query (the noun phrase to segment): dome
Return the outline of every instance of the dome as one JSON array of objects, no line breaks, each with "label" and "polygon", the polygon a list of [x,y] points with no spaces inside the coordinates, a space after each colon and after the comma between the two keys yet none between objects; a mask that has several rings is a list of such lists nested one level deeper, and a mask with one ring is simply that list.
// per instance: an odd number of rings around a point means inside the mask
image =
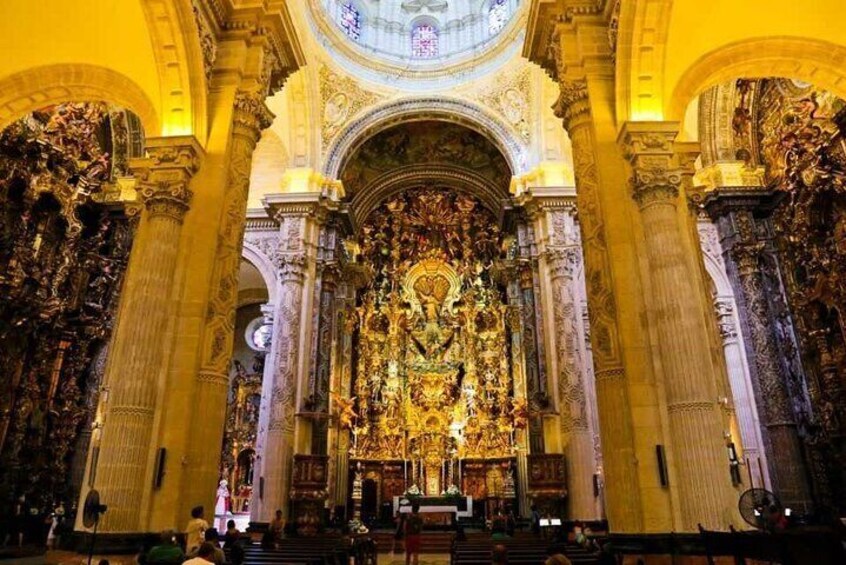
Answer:
[{"label": "dome", "polygon": [[522,17],[524,0],[309,0],[312,21],[326,48],[347,61],[377,72],[393,74],[404,79],[430,79],[442,77],[455,78],[456,73],[466,73],[482,64],[507,58],[518,43],[522,30],[517,23]]}]

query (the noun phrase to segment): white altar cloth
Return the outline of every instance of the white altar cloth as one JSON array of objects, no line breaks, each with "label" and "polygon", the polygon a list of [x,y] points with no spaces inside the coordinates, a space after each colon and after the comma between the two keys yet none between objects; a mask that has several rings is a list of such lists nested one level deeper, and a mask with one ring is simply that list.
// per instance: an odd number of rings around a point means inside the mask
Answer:
[{"label": "white altar cloth", "polygon": [[[459,510],[457,505],[441,505],[435,506],[420,504],[420,513],[455,513],[457,518],[472,518],[473,514],[473,500],[471,496],[466,496],[466,510],[463,511]],[[400,500],[407,497],[393,496],[393,511],[395,516],[398,511],[401,513],[409,513],[413,510],[411,504],[400,505]]]}]

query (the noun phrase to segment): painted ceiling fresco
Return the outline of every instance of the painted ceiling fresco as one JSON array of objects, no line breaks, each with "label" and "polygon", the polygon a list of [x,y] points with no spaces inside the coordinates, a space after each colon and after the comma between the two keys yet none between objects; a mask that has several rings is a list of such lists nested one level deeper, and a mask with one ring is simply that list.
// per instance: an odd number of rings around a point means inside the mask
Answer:
[{"label": "painted ceiling fresco", "polygon": [[383,175],[408,166],[421,165],[458,166],[489,181],[502,189],[503,195],[507,195],[512,174],[506,160],[497,148],[483,135],[457,124],[435,121],[422,121],[402,124],[381,131],[366,141],[352,153],[343,170],[341,177],[347,194],[352,196]]}]

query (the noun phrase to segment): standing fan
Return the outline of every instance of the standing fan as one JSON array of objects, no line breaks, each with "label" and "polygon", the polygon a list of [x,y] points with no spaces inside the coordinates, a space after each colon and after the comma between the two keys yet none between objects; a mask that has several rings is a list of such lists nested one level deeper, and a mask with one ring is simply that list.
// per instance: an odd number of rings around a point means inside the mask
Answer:
[{"label": "standing fan", "polygon": [[97,490],[91,489],[87,495],[83,507],[83,525],[87,528],[93,528],[93,531],[89,548],[88,565],[90,565],[93,557],[94,547],[98,524],[100,515],[107,510],[107,506],[100,504],[99,494]]},{"label": "standing fan", "polygon": [[744,520],[753,527],[763,530],[771,529],[773,525],[772,519],[781,514],[783,509],[781,503],[775,494],[765,489],[759,488],[750,488],[741,494],[738,505],[740,513]]}]

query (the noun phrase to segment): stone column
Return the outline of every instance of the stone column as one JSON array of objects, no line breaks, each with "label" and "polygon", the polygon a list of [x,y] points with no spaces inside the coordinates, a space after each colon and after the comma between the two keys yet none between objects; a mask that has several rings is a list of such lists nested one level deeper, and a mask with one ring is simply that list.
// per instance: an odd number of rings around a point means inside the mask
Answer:
[{"label": "stone column", "polygon": [[[336,294],[336,326],[335,361],[332,365],[332,382],[331,391],[345,398],[349,398],[351,393],[352,343],[353,332],[358,318],[355,311],[355,290],[352,282],[347,281],[341,283]],[[337,407],[330,405],[333,416],[333,424],[330,445],[330,498],[334,505],[346,506],[348,491],[350,436],[349,430],[340,426]]]},{"label": "stone column", "polygon": [[779,347],[774,318],[770,311],[767,286],[763,277],[763,259],[766,244],[758,240],[754,215],[755,199],[748,196],[735,199],[734,204],[725,196],[715,195],[709,199],[708,208],[715,220],[722,241],[726,262],[738,288],[736,292],[744,333],[747,338],[747,356],[752,362],[753,376],[759,392],[762,423],[770,449],[768,460],[773,489],[785,505],[798,510],[807,511],[811,510],[811,496],[793,403],[787,381],[790,368]]},{"label": "stone column", "polygon": [[[757,478],[757,466],[759,459],[765,468],[767,459],[760,433],[760,423],[755,404],[755,395],[748,378],[742,343],[735,318],[735,302],[729,297],[717,297],[714,301],[714,308],[723,345],[724,354],[729,375],[743,450],[743,458],[748,460],[753,474]],[[763,484],[755,483],[758,487],[771,488],[766,469]],[[744,482],[748,480],[745,476],[741,478]],[[750,488],[754,485],[744,485]]]},{"label": "stone column", "polygon": [[682,239],[686,230],[680,224],[677,208],[682,174],[673,153],[673,141],[678,130],[676,123],[627,122],[618,137],[633,171],[631,182],[632,194],[640,210],[652,287],[651,320],[655,325],[667,404],[673,464],[678,485],[682,529],[696,532],[698,523],[710,529],[723,529],[732,519],[728,511],[734,504],[723,436],[722,416],[717,401],[717,379],[711,372],[710,341],[699,294],[703,290],[695,281]]},{"label": "stone column", "polygon": [[318,319],[315,329],[316,336],[315,359],[312,370],[313,380],[310,391],[311,410],[317,415],[312,424],[311,454],[324,455],[328,453],[327,447],[329,426],[330,386],[333,353],[332,346],[335,340],[335,295],[337,282],[338,268],[333,260],[319,266],[321,281],[317,307]]},{"label": "stone column", "polygon": [[128,274],[122,291],[118,325],[111,344],[105,379],[109,390],[96,469],[95,488],[99,490],[101,503],[108,505],[108,511],[100,522],[102,532],[135,532],[143,530],[144,505],[149,502],[152,478],[154,420],[162,383],[166,344],[164,340],[173,311],[172,286],[177,259],[182,223],[191,201],[190,179],[199,167],[202,150],[194,137],[148,138],[146,144],[147,158],[131,163],[137,189],[145,208],[131,254]]},{"label": "stone column", "polygon": [[596,142],[586,81],[560,78],[560,94],[555,109],[570,137],[573,152],[575,180],[585,266],[586,289],[588,298],[600,433],[602,438],[607,511],[609,521],[617,531],[641,531],[643,523],[635,450],[632,414],[625,367],[623,361],[609,255],[600,196],[600,187],[596,157]]},{"label": "stone column", "polygon": [[588,419],[585,383],[577,360],[577,315],[581,314],[574,301],[574,273],[581,260],[580,249],[575,245],[565,247],[552,247],[547,249],[546,256],[551,278],[553,315],[555,324],[555,343],[558,384],[558,396],[561,435],[565,448],[567,465],[569,519],[596,519],[596,508],[593,492],[593,476],[595,468],[593,439]]},{"label": "stone column", "polygon": [[227,180],[223,197],[223,212],[218,230],[216,259],[213,270],[209,300],[203,336],[201,367],[196,376],[192,405],[203,408],[193,411],[191,423],[192,437],[187,446],[188,460],[191,466],[191,479],[183,485],[182,497],[194,501],[203,501],[204,508],[212,508],[214,492],[220,478],[220,455],[211,447],[222,443],[229,379],[229,367],[234,337],[239,272],[244,231],[252,156],[262,130],[271,124],[273,116],[264,104],[264,97],[257,93],[240,90],[235,97]]},{"label": "stone column", "polygon": [[272,367],[270,381],[264,388],[265,394],[269,394],[269,400],[261,407],[266,411],[262,420],[268,422],[259,440],[263,448],[260,470],[259,488],[254,489],[251,519],[258,522],[269,522],[276,510],[282,510],[286,516],[288,511],[295,438],[294,430],[300,379],[301,355],[308,350],[309,339],[303,336],[306,323],[303,305],[306,295],[305,283],[316,244],[317,223],[314,218],[317,202],[306,202],[307,196],[302,195],[302,201],[296,201],[301,195],[284,195],[292,197],[277,205],[276,218],[280,225],[278,245],[272,256],[278,270],[277,289],[272,340],[267,362]]},{"label": "stone column", "polygon": [[[507,309],[507,323],[511,333],[511,363],[514,392],[514,398],[526,398],[527,384],[522,332],[522,306],[519,269],[511,262],[506,269],[508,278],[507,285],[508,304]],[[528,517],[530,505],[528,495],[528,430],[522,429],[515,432],[517,470],[516,471],[519,514]]]}]

